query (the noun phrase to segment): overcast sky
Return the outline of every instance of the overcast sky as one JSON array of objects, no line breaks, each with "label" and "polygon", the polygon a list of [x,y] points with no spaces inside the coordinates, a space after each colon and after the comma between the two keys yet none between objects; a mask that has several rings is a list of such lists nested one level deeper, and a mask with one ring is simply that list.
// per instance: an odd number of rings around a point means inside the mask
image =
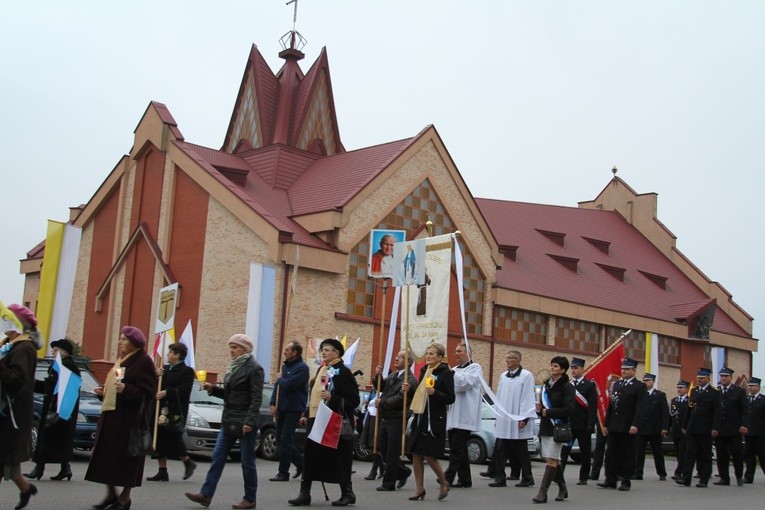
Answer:
[{"label": "overcast sky", "polygon": [[[340,132],[345,148],[350,150],[413,136],[430,123],[435,125],[474,196],[572,206],[596,197],[612,177],[611,167],[637,192],[659,194],[658,218],[677,236],[677,245],[711,280],[720,282],[755,319],[765,317],[763,256],[765,231],[757,197],[765,188],[765,65],[765,1],[543,1],[299,0],[297,29],[306,39],[304,72],[327,46]],[[215,1],[47,1],[6,3],[0,18],[0,161],[5,199],[4,244],[0,256],[0,297],[6,304],[22,300],[23,279],[19,274],[19,259],[45,237],[46,219],[67,220],[69,207],[87,202],[123,154],[130,152],[135,128],[150,101],[166,103],[187,141],[215,148],[222,145],[251,44],[256,44],[274,72],[281,66],[278,39],[292,28],[292,9],[285,0]],[[765,354],[758,355],[754,375],[765,376]],[[754,337],[762,335],[755,321]]]}]

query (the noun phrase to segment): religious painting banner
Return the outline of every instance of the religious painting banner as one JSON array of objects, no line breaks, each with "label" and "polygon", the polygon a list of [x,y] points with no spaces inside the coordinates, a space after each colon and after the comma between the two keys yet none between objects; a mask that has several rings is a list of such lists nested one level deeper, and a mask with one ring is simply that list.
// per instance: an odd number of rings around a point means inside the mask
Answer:
[{"label": "religious painting banner", "polygon": [[399,287],[406,285],[424,285],[425,281],[426,268],[425,257],[425,243],[426,239],[417,239],[395,244],[393,251],[393,286]]},{"label": "religious painting banner", "polygon": [[394,259],[393,255],[394,247],[397,243],[401,243],[405,241],[406,232],[402,230],[389,230],[373,229],[370,233],[369,251],[368,258],[368,276],[375,278],[393,278]]},{"label": "religious painting banner", "polygon": [[158,304],[155,324],[154,333],[157,334],[169,331],[174,328],[174,321],[177,302],[178,289],[179,287],[178,282],[159,289],[158,295]]},{"label": "religious painting banner", "polygon": [[[423,253],[419,260],[423,270],[420,283],[407,284],[403,290],[402,316],[402,330],[416,359],[422,358],[429,344],[436,342],[445,343],[447,335],[452,251],[452,235],[443,235],[415,241],[408,241],[404,244],[422,243]],[[415,251],[413,246],[408,252]],[[416,268],[413,274],[418,274]]]}]

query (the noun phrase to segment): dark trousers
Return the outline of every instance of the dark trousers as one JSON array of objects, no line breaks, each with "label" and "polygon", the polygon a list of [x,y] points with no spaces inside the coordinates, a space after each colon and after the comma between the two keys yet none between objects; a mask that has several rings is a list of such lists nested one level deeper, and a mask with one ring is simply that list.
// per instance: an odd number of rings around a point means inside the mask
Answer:
[{"label": "dark trousers", "polygon": [[378,449],[385,459],[386,467],[383,478],[382,485],[388,487],[395,487],[396,481],[406,478],[411,473],[410,469],[402,465],[400,460],[402,431],[403,429],[401,418],[389,420],[380,419],[378,424],[381,428]]},{"label": "dark trousers", "polygon": [[448,431],[449,449],[449,463],[445,473],[445,478],[450,484],[454,482],[456,476],[463,485],[472,485],[472,481],[470,467],[467,450],[467,444],[470,437],[470,431],[462,429],[451,429]]},{"label": "dark trousers", "polygon": [[[528,450],[528,441],[525,439],[500,439],[501,446],[500,449],[502,452],[501,461],[495,463],[495,480],[505,481],[506,477],[505,464],[505,459],[509,457],[511,467],[517,464],[520,468],[522,481],[533,481],[530,456]],[[499,456],[495,456],[499,461]]]},{"label": "dark trousers", "polygon": [[734,435],[718,436],[714,441],[717,454],[717,466],[721,481],[730,481],[729,461],[732,459],[734,470],[734,474],[737,479],[743,477],[743,451],[742,438],[739,433]]},{"label": "dark trousers", "polygon": [[653,435],[639,435],[637,440],[636,451],[635,474],[642,476],[644,468],[646,452],[646,446],[650,445],[657,474],[662,477],[666,477],[667,475],[664,456],[662,448],[662,437],[658,434]]},{"label": "dark trousers", "polygon": [[295,430],[302,413],[279,413],[277,417],[276,428],[276,433],[279,461],[278,474],[289,475],[290,462],[297,467],[303,467],[303,458],[302,453],[294,446],[294,438]]},{"label": "dark trousers", "polygon": [[712,475],[712,446],[713,442],[710,433],[704,434],[687,434],[686,439],[686,460],[683,473],[683,479],[686,483],[690,483],[693,474],[694,466],[698,464],[697,468],[699,476],[701,482],[707,483]]},{"label": "dark trousers", "polygon": [[[591,449],[592,451],[591,435],[590,431],[586,429],[578,429],[576,430],[572,430],[573,439],[577,440],[580,449],[581,463],[578,480],[586,480],[589,478],[591,463]],[[561,456],[561,465],[563,470],[565,471],[571,448],[568,444],[565,444],[562,449]]]},{"label": "dark trousers", "polygon": [[757,460],[759,460],[761,470],[765,473],[765,436],[746,436],[745,461],[746,466],[744,478],[748,481],[752,481],[755,473]]},{"label": "dark trousers", "polygon": [[630,486],[633,474],[634,476],[637,435],[631,435],[626,432],[613,432],[609,431],[606,442],[605,465],[605,483],[616,483],[617,479],[620,479],[624,485]]},{"label": "dark trousers", "polygon": [[596,480],[600,477],[600,473],[602,468],[604,459],[607,440],[606,441],[606,436],[602,435],[599,426],[596,435],[596,442],[595,447],[592,453],[592,463],[590,475],[590,478]]},{"label": "dark trousers", "polygon": [[686,460],[686,443],[685,436],[682,436],[673,438],[674,446],[677,462],[676,468],[674,472],[674,476],[678,477],[682,477]]}]

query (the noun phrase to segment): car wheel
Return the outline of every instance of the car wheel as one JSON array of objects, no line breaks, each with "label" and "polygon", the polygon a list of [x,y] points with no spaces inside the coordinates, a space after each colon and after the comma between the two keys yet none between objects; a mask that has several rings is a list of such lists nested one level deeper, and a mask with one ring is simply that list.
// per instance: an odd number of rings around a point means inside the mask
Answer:
[{"label": "car wheel", "polygon": [[487,456],[487,451],[486,447],[484,443],[481,439],[473,437],[468,440],[467,445],[467,449],[468,459],[470,463],[479,464],[485,463]]},{"label": "car wheel", "polygon": [[261,432],[260,444],[258,450],[258,454],[264,459],[272,461],[277,460],[278,457],[276,433],[274,428],[269,428]]},{"label": "car wheel", "polygon": [[353,456],[355,460],[364,461],[370,461],[372,458],[372,454],[368,447],[359,440],[359,436],[355,434],[354,441],[354,445]]},{"label": "car wheel", "polygon": [[570,453],[569,456],[573,463],[577,463],[577,464],[581,463],[582,457],[581,453]]},{"label": "car wheel", "polygon": [[39,433],[39,422],[36,418],[32,424],[31,430],[32,450],[33,457],[36,450],[38,437]]}]

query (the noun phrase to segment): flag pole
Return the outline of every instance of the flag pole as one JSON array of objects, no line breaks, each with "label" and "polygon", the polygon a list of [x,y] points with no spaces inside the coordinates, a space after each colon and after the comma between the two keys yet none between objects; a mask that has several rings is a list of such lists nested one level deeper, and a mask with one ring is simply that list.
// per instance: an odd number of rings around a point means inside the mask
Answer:
[{"label": "flag pole", "polygon": [[596,365],[604,358],[607,356],[622,343],[625,337],[632,332],[631,328],[620,335],[620,337],[607,348],[598,356],[591,362],[587,368],[582,374],[585,375]]},{"label": "flag pole", "polygon": [[[155,399],[155,411],[153,433],[153,438],[152,447],[154,451],[156,451],[158,430],[158,421],[160,409],[160,400]],[[163,365],[163,360],[162,358],[163,352],[159,352],[154,361],[155,363],[155,370],[158,371]],[[161,390],[163,378],[163,373],[159,374],[157,388],[157,392],[158,394]],[[161,347],[159,351],[163,351],[164,347],[164,337],[165,333],[164,332],[160,334]]]},{"label": "flag pole", "polygon": [[[406,285],[406,312],[405,355],[404,380],[408,381],[409,360],[410,342],[409,344],[410,314],[409,305],[410,297],[409,295],[410,285]],[[405,455],[406,428],[408,399],[408,389],[403,395],[402,431],[401,440],[401,456]]]},{"label": "flag pole", "polygon": [[[386,305],[387,283],[387,279],[383,277],[382,294],[381,315],[378,356],[378,361],[382,366],[384,335]],[[374,430],[373,453],[378,455],[378,443],[379,411],[376,409],[374,425]],[[379,398],[382,385],[382,373],[377,377],[376,392],[376,398]]]}]

